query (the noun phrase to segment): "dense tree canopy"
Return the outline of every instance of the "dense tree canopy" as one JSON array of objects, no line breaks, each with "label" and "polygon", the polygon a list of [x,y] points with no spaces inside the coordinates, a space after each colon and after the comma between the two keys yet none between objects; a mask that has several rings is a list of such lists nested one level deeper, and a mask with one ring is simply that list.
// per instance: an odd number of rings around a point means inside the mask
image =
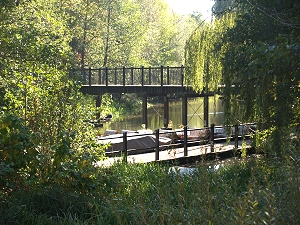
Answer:
[{"label": "dense tree canopy", "polygon": [[[83,187],[88,179],[97,179],[92,175],[95,169],[94,163],[103,157],[103,147],[96,144],[95,137],[98,131],[84,121],[95,118],[96,110],[91,98],[80,93],[78,82],[69,78],[69,69],[84,67],[99,67],[136,66],[145,65],[158,66],[162,64],[178,66],[182,64],[184,43],[195,24],[195,20],[191,17],[185,18],[175,14],[169,9],[164,0],[72,0],[46,0],[23,1],[5,0],[0,3],[0,125],[0,190],[13,189],[30,177],[30,182],[51,182]],[[111,106],[112,101],[110,96],[104,96],[104,103],[100,108],[104,113],[109,111],[107,106]],[[72,180],[71,184],[65,180]]]},{"label": "dense tree canopy", "polygon": [[188,29],[184,30],[180,28],[188,24],[193,24],[193,20],[185,20],[180,16],[173,13],[164,0],[127,0],[123,1],[119,0],[69,0],[67,1],[57,1],[58,14],[61,15],[72,35],[71,47],[78,58],[78,66],[85,67],[111,67],[124,66],[149,65],[156,66],[164,64],[179,66],[183,61],[183,44],[191,30]]},{"label": "dense tree canopy", "polygon": [[186,47],[187,82],[194,86],[196,90],[201,91],[207,86],[212,90],[218,91],[218,84],[222,85],[221,91],[224,96],[224,104],[226,113],[227,123],[248,122],[257,122],[260,128],[273,128],[274,146],[280,150],[280,141],[285,129],[294,125],[299,125],[300,65],[300,4],[296,1],[256,1],[246,0],[232,3],[230,10],[220,14],[220,6],[218,9],[218,14],[212,24],[204,25],[195,30]]},{"label": "dense tree canopy", "polygon": [[84,103],[83,97],[79,92],[79,87],[73,82],[69,80],[67,73],[74,60],[70,45],[71,34],[61,16],[56,12],[55,1],[41,1],[38,0],[21,4],[2,7],[0,17],[0,60],[1,94],[0,143],[1,177],[0,182],[1,188],[9,188],[13,189],[27,177],[31,177],[32,182],[35,178],[41,182],[58,182],[65,183],[59,172],[54,176],[53,171],[64,171],[69,175],[83,166],[82,155],[90,156],[87,167],[92,168],[92,163],[101,158],[102,146],[95,146],[95,134],[90,126],[83,123],[84,115],[90,114],[90,107]]}]

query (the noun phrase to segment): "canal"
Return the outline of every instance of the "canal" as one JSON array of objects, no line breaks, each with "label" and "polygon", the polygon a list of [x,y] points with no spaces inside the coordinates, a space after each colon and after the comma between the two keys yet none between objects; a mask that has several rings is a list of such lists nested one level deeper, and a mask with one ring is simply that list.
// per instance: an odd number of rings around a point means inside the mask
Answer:
[{"label": "canal", "polygon": [[[103,134],[105,130],[115,130],[119,132],[123,130],[139,130],[143,128],[142,121],[142,114],[137,116],[131,116],[124,118],[120,120],[113,120],[109,122],[104,123],[103,127],[99,128],[99,132]],[[188,98],[188,127],[195,128],[199,128],[204,127],[204,105],[203,98]],[[148,129],[154,130],[160,128],[164,127],[164,107],[163,103],[159,103],[148,107]],[[209,125],[213,123],[216,125],[223,125],[224,115],[222,101],[219,99],[214,99],[214,97],[209,97]],[[181,100],[170,101],[169,108],[169,117],[171,122],[170,125],[173,129],[178,129],[182,122],[182,104]]]}]

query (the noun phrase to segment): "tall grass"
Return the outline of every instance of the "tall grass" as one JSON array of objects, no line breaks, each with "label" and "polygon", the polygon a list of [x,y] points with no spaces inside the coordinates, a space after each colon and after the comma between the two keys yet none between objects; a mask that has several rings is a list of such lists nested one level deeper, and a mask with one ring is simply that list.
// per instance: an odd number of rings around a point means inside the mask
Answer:
[{"label": "tall grass", "polygon": [[27,189],[1,199],[0,224],[7,224],[300,224],[300,203],[299,160],[255,159],[234,160],[216,171],[208,169],[205,163],[196,164],[196,169],[193,174],[185,175],[175,171],[171,172],[168,165],[160,164],[117,164],[109,168],[103,168],[98,171],[102,174],[102,185],[95,188],[93,193],[83,194],[73,191],[64,190],[58,187]]}]

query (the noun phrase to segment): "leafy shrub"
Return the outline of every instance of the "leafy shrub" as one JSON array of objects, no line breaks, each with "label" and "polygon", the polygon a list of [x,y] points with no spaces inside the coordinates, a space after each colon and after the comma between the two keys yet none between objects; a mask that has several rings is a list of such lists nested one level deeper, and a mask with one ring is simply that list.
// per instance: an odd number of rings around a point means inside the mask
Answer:
[{"label": "leafy shrub", "polygon": [[24,121],[16,116],[8,113],[3,113],[0,118],[0,175],[1,173],[0,181],[0,185],[1,191],[8,189],[12,189],[16,187],[21,185],[26,177],[24,175],[29,164],[34,160],[37,155],[37,151],[35,149],[31,140],[32,136],[28,128],[24,125]]},{"label": "leafy shrub", "polygon": [[[73,189],[85,191],[92,190],[97,183],[98,170],[95,166],[96,162],[103,159],[105,146],[100,145],[96,143],[94,132],[72,132],[62,131],[49,150],[43,144],[39,139],[39,132],[35,133],[30,132],[29,128],[24,125],[24,121],[16,116],[11,114],[3,114],[0,119],[0,176],[0,182],[1,192],[5,192],[25,187],[29,185],[44,184],[51,185],[56,184]],[[86,137],[81,138],[82,134]]]}]

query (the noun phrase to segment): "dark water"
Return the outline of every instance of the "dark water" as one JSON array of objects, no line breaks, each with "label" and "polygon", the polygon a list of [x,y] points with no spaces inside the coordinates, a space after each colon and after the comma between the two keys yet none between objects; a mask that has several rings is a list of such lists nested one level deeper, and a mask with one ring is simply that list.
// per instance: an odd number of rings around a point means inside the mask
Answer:
[{"label": "dark water", "polygon": [[[188,126],[192,128],[199,128],[204,127],[204,107],[203,98],[192,98],[188,100]],[[138,130],[142,129],[142,115],[137,116],[133,116],[125,118],[122,120],[114,120],[110,122],[106,122],[103,127],[99,129],[100,133],[104,133],[105,130],[116,130],[119,132],[123,130]],[[148,110],[148,129],[154,130],[160,128],[164,127],[164,108],[163,103],[151,106]],[[213,123],[216,125],[222,125],[224,117],[223,108],[220,98],[215,100],[212,96],[209,99],[209,125]],[[172,122],[172,128],[177,130],[182,123],[182,107],[181,100],[176,101],[170,101],[169,110],[169,118]]]}]

